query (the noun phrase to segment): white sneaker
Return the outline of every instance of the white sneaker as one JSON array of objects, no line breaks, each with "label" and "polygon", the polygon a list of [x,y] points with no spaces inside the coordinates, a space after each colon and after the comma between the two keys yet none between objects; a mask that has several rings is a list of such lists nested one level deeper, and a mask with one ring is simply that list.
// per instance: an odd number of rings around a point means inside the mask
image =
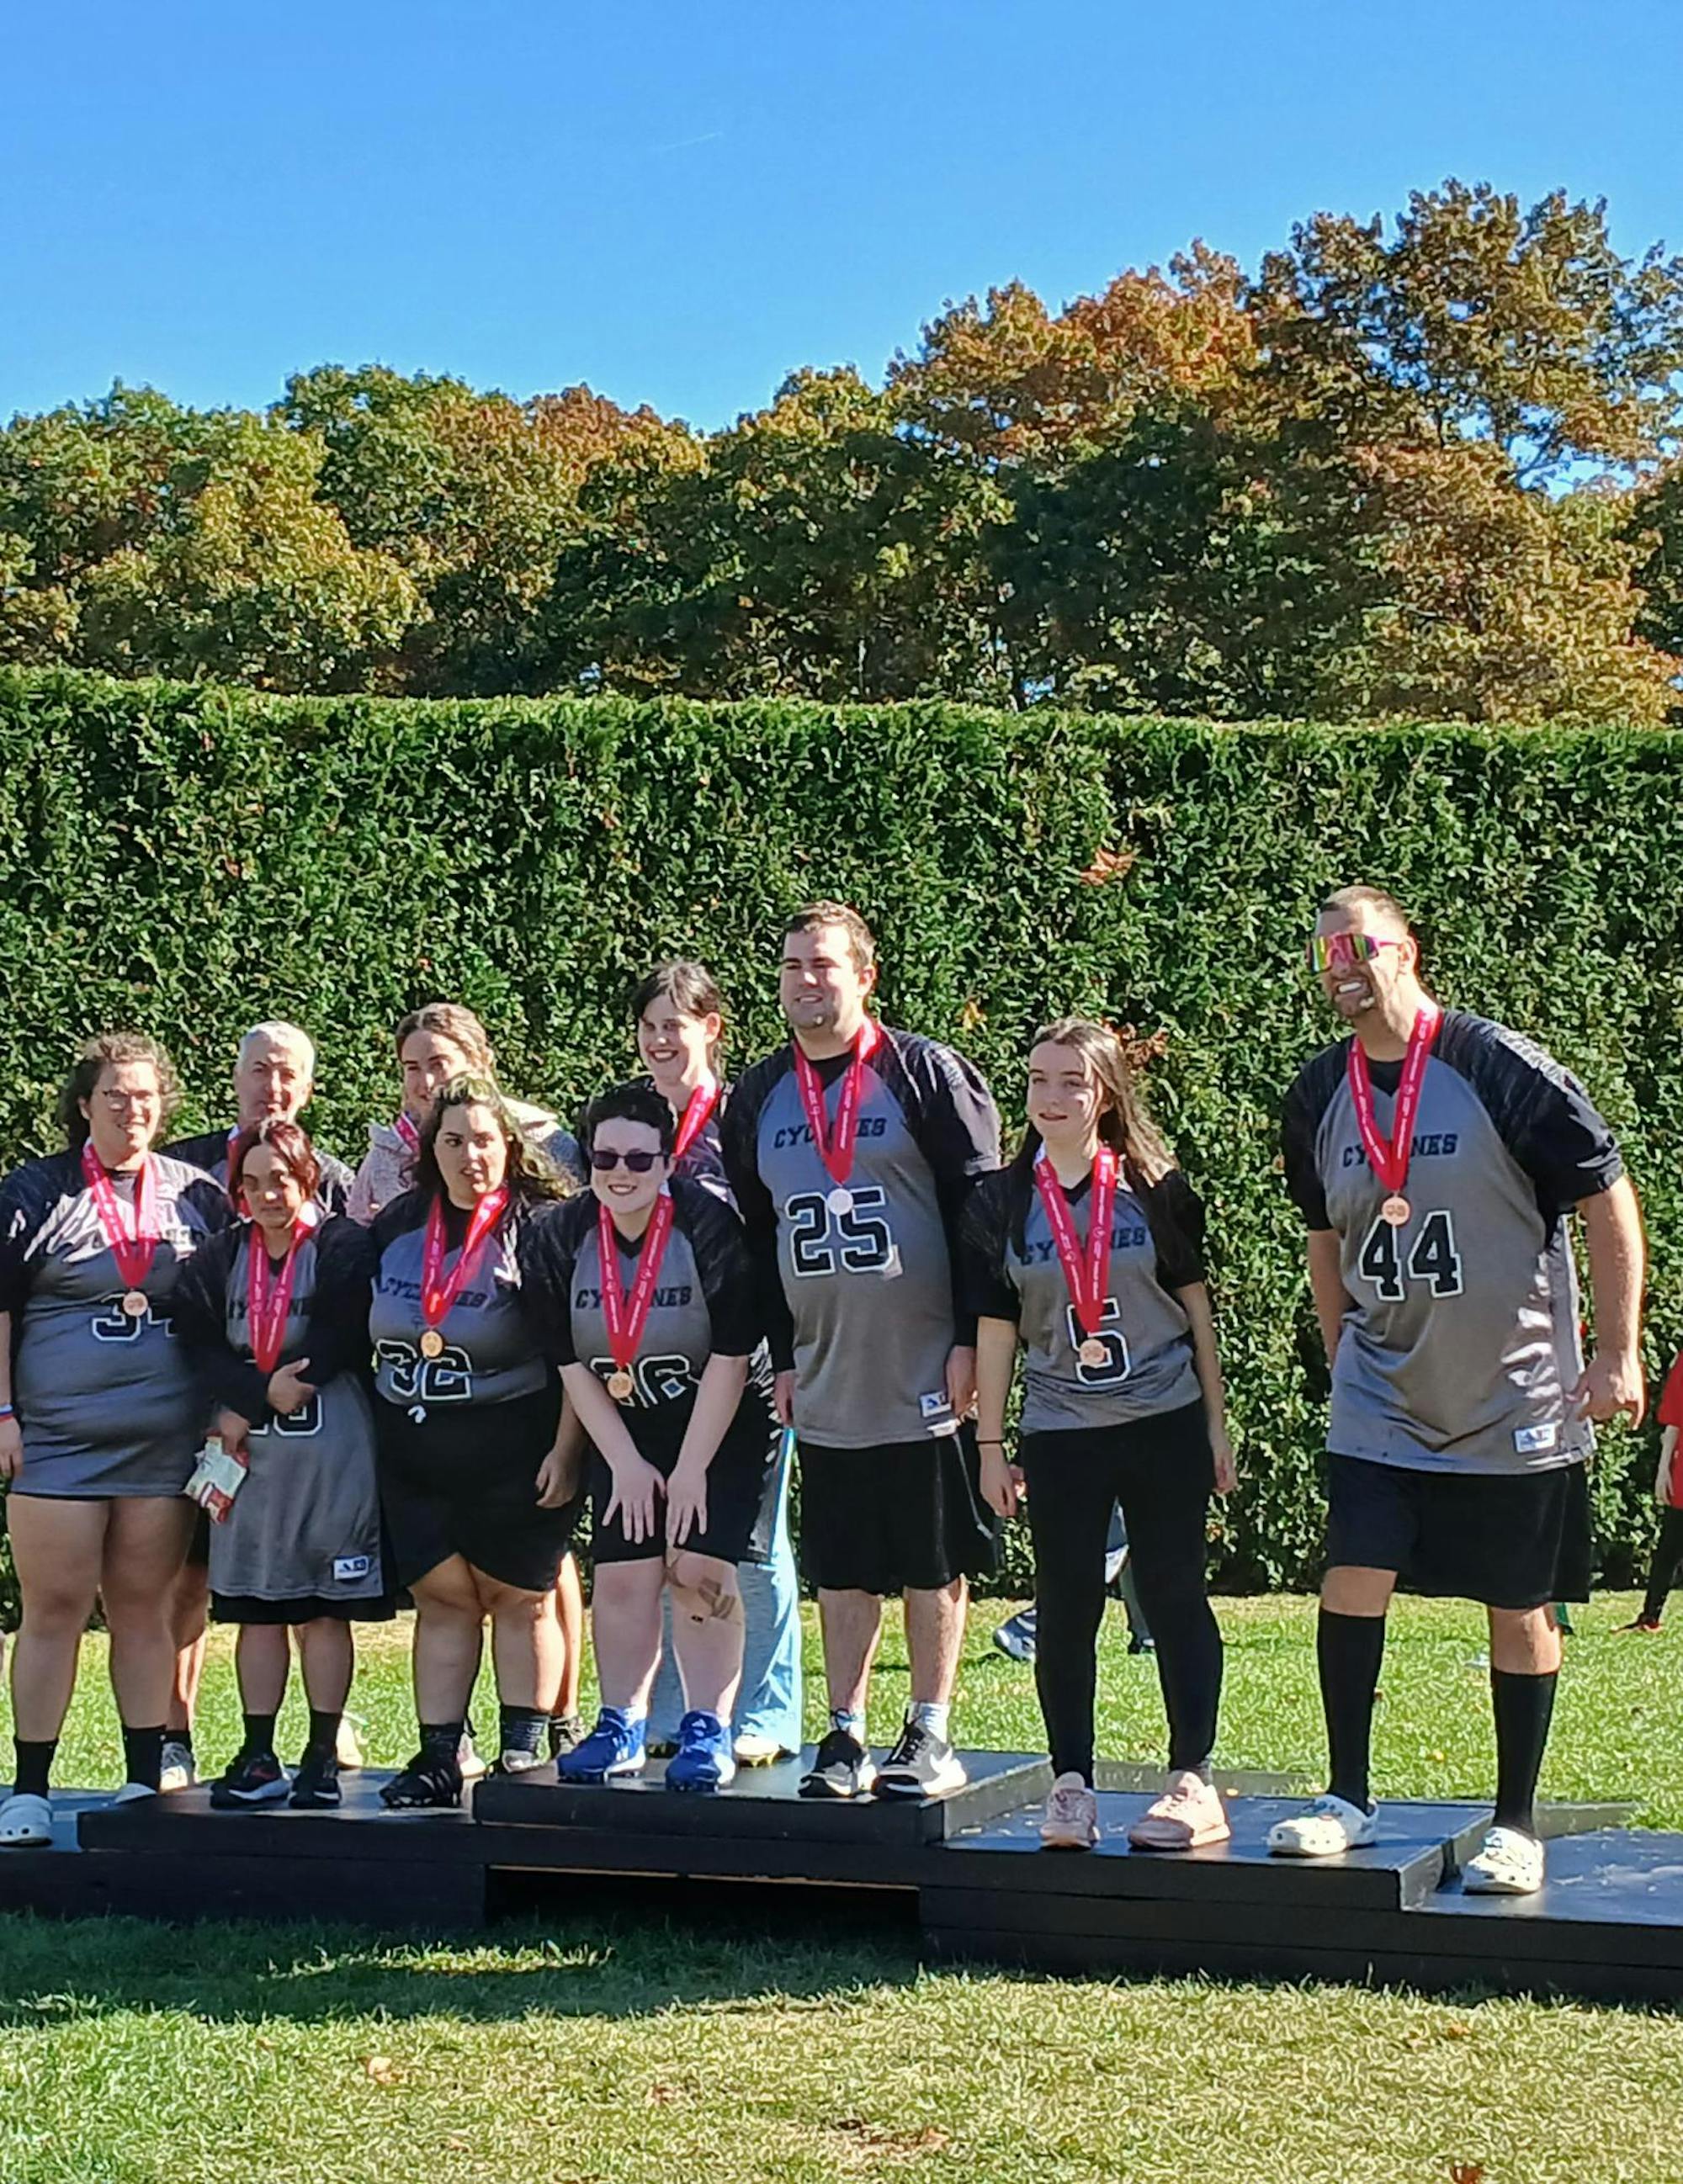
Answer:
[{"label": "white sneaker", "polygon": [[359,1733],[359,1725],[351,1716],[342,1714],[336,1745],[337,1763],[341,1773],[359,1770],[365,1765],[365,1756]]},{"label": "white sneaker", "polygon": [[1101,1834],[1095,1795],[1078,1774],[1073,1771],[1058,1775],[1049,1794],[1039,1831],[1042,1846],[1056,1849],[1087,1850],[1095,1847]]},{"label": "white sneaker", "polygon": [[193,1754],[189,1746],[176,1739],[166,1738],[162,1749],[159,1787],[160,1793],[176,1793],[193,1787],[198,1780]]},{"label": "white sneaker", "polygon": [[546,1754],[522,1748],[510,1748],[501,1752],[498,1764],[498,1771],[504,1775],[517,1774],[534,1769],[545,1763]]},{"label": "white sneaker", "polygon": [[1374,1843],[1378,1833],[1378,1808],[1370,1805],[1366,1810],[1329,1792],[1314,1800],[1305,1812],[1275,1824],[1269,1830],[1266,1846],[1269,1854],[1312,1858],[1336,1857]]},{"label": "white sneaker", "polygon": [[111,1801],[114,1805],[134,1803],[159,1795],[150,1786],[131,1781],[124,1783],[114,1794]]},{"label": "white sneaker", "polygon": [[1463,1871],[1463,1892],[1525,1896],[1541,1890],[1545,1878],[1546,1855],[1543,1842],[1521,1830],[1505,1825],[1492,1825],[1485,1836],[1479,1852],[1468,1860]]},{"label": "white sneaker", "polygon": [[778,1744],[776,1739],[755,1732],[744,1732],[734,1737],[733,1756],[738,1766],[750,1768],[767,1767],[800,1756]]},{"label": "white sneaker", "polygon": [[18,1793],[0,1801],[0,1846],[9,1847],[43,1847],[52,1843],[51,1809],[47,1798],[33,1793]]},{"label": "white sneaker", "polygon": [[488,1771],[487,1763],[477,1752],[471,1736],[464,1733],[458,1748],[459,1771],[464,1782],[476,1780],[485,1775]]}]

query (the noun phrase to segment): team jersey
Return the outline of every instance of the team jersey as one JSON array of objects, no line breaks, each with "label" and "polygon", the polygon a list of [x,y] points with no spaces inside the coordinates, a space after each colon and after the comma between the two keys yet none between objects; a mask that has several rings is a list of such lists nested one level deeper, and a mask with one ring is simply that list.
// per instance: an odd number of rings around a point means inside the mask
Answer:
[{"label": "team jersey", "polygon": [[[201,1169],[226,1189],[228,1155],[237,1130],[218,1130],[182,1139],[166,1149],[167,1155]],[[321,1172],[314,1199],[324,1214],[341,1214],[346,1211],[354,1175],[348,1166],[317,1145],[314,1149]]]},{"label": "team jersey", "polygon": [[371,1245],[366,1231],[343,1217],[330,1217],[299,1239],[293,1256],[293,1284],[277,1363],[309,1359],[305,1377],[317,1392],[288,1416],[276,1413],[268,1403],[268,1375],[254,1362],[248,1312],[250,1253],[261,1245],[248,1222],[209,1240],[186,1269],[176,1295],[176,1327],[209,1407],[226,1407],[249,1421],[247,1474],[225,1522],[212,1528],[210,1577],[218,1595],[266,1599],[377,1599],[384,1591],[375,1463],[373,1416],[365,1385]]},{"label": "team jersey", "polygon": [[[411,1190],[380,1213],[371,1228],[376,1259],[369,1328],[373,1347],[376,1391],[384,1401],[418,1408],[498,1403],[539,1391],[550,1381],[550,1369],[522,1307],[523,1263],[532,1230],[560,1210],[554,1203],[512,1204],[479,1252],[477,1262],[438,1327],[446,1347],[433,1358],[422,1355],[419,1343],[426,1324],[421,1308],[421,1278],[428,1198]],[[446,1204],[445,1277],[455,1268],[469,1216]]]},{"label": "team jersey", "polygon": [[[1087,1334],[1078,1317],[1050,1221],[1033,1178],[1010,1169],[982,1178],[965,1210],[962,1239],[966,1296],[977,1316],[1016,1322],[1023,1353],[1024,1394],[1021,1426],[1024,1434],[1110,1426],[1183,1407],[1200,1398],[1189,1319],[1176,1292],[1202,1279],[1203,1208],[1178,1170],[1137,1191],[1118,1179],[1112,1211],[1108,1281],[1097,1334],[1106,1351],[1103,1363],[1083,1364],[1078,1352]],[[1084,1261],[1091,1203],[1091,1177],[1064,1193]]]},{"label": "team jersey", "polygon": [[[0,1309],[14,1317],[14,1395],[25,1445],[21,1490],[73,1496],[178,1492],[187,1475],[203,1415],[189,1363],[175,1337],[169,1313],[181,1269],[202,1241],[231,1220],[225,1194],[207,1175],[166,1155],[152,1156],[159,1241],[141,1288],[149,1301],[146,1314],[131,1318],[120,1306],[127,1289],[84,1180],[79,1150],[25,1162],[0,1183]],[[137,1180],[131,1173],[110,1178],[120,1206],[132,1209]]]},{"label": "team jersey", "polygon": [[[935,1041],[883,1026],[866,1067],[850,1176],[851,1208],[838,1213],[827,1202],[833,1184],[805,1117],[790,1047],[757,1063],[738,1082],[721,1130],[725,1165],[756,1262],[774,1365],[795,1371],[794,1422],[800,1435],[821,1446],[869,1448],[957,1431],[945,1381],[947,1357],[956,1341],[973,1340],[973,1317],[962,1312],[956,1295],[956,1238],[964,1202],[978,1177],[999,1167],[999,1117],[984,1082],[967,1062]],[[841,1078],[852,1057],[847,1054],[815,1064],[833,1127]]]},{"label": "team jersey", "polygon": [[[645,1423],[667,1436],[687,1423],[703,1370],[712,1355],[748,1357],[760,1344],[758,1294],[742,1228],[736,1214],[700,1181],[677,1175],[670,1184],[673,1219],[648,1318],[630,1367],[635,1388],[622,1412],[635,1440]],[[605,1383],[617,1368],[609,1346],[602,1294],[598,1201],[593,1194],[570,1201],[540,1231],[527,1263],[528,1304],[555,1366],[584,1363]],[[617,1279],[627,1296],[635,1280],[644,1240],[630,1242],[616,1234]],[[752,1408],[761,1440],[766,1431],[767,1376],[763,1371],[744,1392],[744,1408]]]},{"label": "team jersey", "polygon": [[[716,1101],[705,1123],[673,1164],[672,1175],[698,1181],[729,1204],[735,1206],[724,1163],[721,1119],[731,1096],[731,1088],[722,1081]],[[646,1075],[637,1081],[650,1090],[658,1090],[652,1078]]]},{"label": "team jersey", "polygon": [[[1564,1216],[1579,1202],[1610,1188],[1624,1173],[1612,1134],[1577,1082],[1545,1052],[1507,1028],[1463,1011],[1446,1011],[1424,1077],[1404,1192],[1411,1211],[1406,1224],[1392,1228],[1379,1214],[1389,1192],[1368,1166],[1347,1080],[1348,1039],[1324,1050],[1302,1069],[1285,1103],[1282,1135],[1287,1184],[1312,1229],[1336,1232],[1348,1305],[1333,1367],[1328,1446],[1331,1452],[1417,1468],[1516,1474],[1580,1461],[1594,1442],[1589,1422],[1572,1416],[1569,1396],[1580,1373],[1578,1290]],[[1388,1140],[1402,1063],[1371,1063],[1377,1128]]]}]

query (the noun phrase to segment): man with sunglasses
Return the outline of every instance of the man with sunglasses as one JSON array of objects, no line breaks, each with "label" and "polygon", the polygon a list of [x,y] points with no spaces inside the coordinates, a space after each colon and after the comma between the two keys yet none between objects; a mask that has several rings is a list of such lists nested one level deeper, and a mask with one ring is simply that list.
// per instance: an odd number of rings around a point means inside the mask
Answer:
[{"label": "man with sunglasses", "polygon": [[[1400,1578],[1424,1594],[1478,1600],[1487,1607],[1498,1776],[1493,1824],[1463,1874],[1469,1892],[1524,1894],[1541,1887],[1545,1865],[1533,1810],[1561,1655],[1552,1602],[1587,1596],[1591,1520],[1585,1469],[1597,1421],[1643,1410],[1638,1340],[1643,1250],[1639,1209],[1610,1130],[1575,1079],[1539,1048],[1501,1025],[1437,1005],[1422,983],[1418,944],[1398,903],[1379,889],[1340,889],[1321,905],[1309,960],[1325,999],[1351,1034],[1302,1068],[1286,1100],[1282,1128],[1286,1182],[1308,1224],[1311,1286],[1331,1370],[1327,1551],[1317,1652],[1331,1761],[1329,1792],[1270,1832],[1276,1855],[1333,1857],[1373,1842],[1378,1818],[1368,1791],[1370,1733],[1390,1597]],[[1581,1216],[1592,1294],[1595,1348],[1584,1365],[1568,1216]]]},{"label": "man with sunglasses", "polygon": [[[877,979],[874,939],[858,912],[837,902],[816,902],[789,919],[783,944],[779,995],[793,1039],[743,1076],[722,1119],[723,1161],[760,1273],[780,1422],[795,1426],[801,1466],[801,1559],[819,1596],[831,1721],[801,1791],[805,1797],[928,1796],[966,1780],[947,1728],[966,1617],[967,1578],[991,1567],[994,1544],[968,1415],[975,1398],[975,1321],[959,1313],[954,1270],[960,1215],[976,1177],[999,1166],[999,1117],[987,1087],[971,1065],[936,1041],[883,1026],[867,1008]],[[904,1594],[912,1699],[897,1744],[875,1769],[866,1740],[866,1700],[886,1595]]]}]

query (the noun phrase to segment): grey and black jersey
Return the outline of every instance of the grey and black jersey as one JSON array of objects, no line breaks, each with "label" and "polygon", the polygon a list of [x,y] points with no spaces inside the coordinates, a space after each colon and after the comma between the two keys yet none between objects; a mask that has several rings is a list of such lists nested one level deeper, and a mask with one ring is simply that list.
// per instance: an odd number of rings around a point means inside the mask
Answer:
[{"label": "grey and black jersey", "polygon": [[[1112,1210],[1108,1283],[1097,1333],[1106,1351],[1103,1363],[1084,1364],[1078,1351],[1087,1334],[1078,1319],[1050,1223],[1033,1177],[1015,1167],[983,1178],[966,1209],[962,1236],[966,1295],[976,1316],[1016,1322],[1023,1353],[1024,1390],[1021,1430],[1028,1433],[1107,1427],[1184,1407],[1200,1398],[1190,1323],[1177,1292],[1203,1279],[1201,1205],[1178,1171],[1136,1191],[1118,1180]],[[1092,1197],[1090,1178],[1065,1194],[1084,1264]]]},{"label": "grey and black jersey", "polygon": [[[438,1328],[446,1347],[434,1358],[423,1356],[419,1345],[426,1324],[421,1308],[421,1279],[428,1200],[421,1191],[410,1191],[386,1208],[371,1226],[376,1262],[369,1325],[376,1395],[392,1404],[423,1410],[501,1402],[540,1391],[552,1379],[551,1370],[521,1308],[522,1260],[529,1228],[560,1211],[556,1202],[510,1206],[481,1250],[476,1263]],[[469,1216],[446,1203],[445,1275],[457,1264]]]},{"label": "grey and black jersey", "polygon": [[249,1421],[248,1474],[225,1521],[210,1528],[210,1584],[216,1595],[279,1602],[302,1598],[352,1601],[378,1599],[384,1591],[372,1409],[365,1384],[371,1246],[367,1231],[343,1217],[328,1218],[298,1241],[293,1289],[277,1363],[309,1358],[306,1378],[316,1391],[297,1412],[281,1416],[268,1404],[268,1379],[253,1353],[248,1308],[250,1252],[261,1246],[249,1223],[209,1240],[185,1270],[176,1300],[177,1332],[203,1388],[207,1407],[227,1407]]},{"label": "grey and black jersey", "polygon": [[[79,1151],[26,1162],[0,1184],[0,1309],[12,1314],[14,1333],[14,1395],[24,1440],[25,1465],[11,1491],[70,1498],[176,1495],[185,1486],[198,1444],[204,1414],[189,1363],[175,1338],[170,1312],[180,1271],[202,1241],[231,1219],[225,1195],[209,1176],[165,1155],[153,1155],[159,1241],[142,1288],[149,1302],[146,1315],[130,1318],[120,1307],[129,1284],[121,1273],[83,1178]],[[137,1179],[132,1173],[112,1176],[113,1189],[131,1222]]]},{"label": "grey and black jersey", "polygon": [[[1348,1306],[1333,1368],[1328,1448],[1335,1453],[1418,1468],[1515,1474],[1580,1461],[1593,1445],[1591,1424],[1570,1414],[1569,1394],[1581,1370],[1578,1292],[1565,1217],[1574,1205],[1611,1187],[1624,1172],[1611,1132],[1574,1078],[1539,1048],[1501,1026],[1462,1011],[1446,1011],[1424,1072],[1404,1190],[1411,1212],[1405,1225],[1393,1228],[1379,1214],[1389,1192],[1368,1163],[1347,1078],[1348,1040],[1322,1052],[1301,1071],[1286,1101],[1282,1132],[1287,1184],[1312,1228],[1336,1232]],[[1370,1064],[1377,1128],[1389,1139],[1402,1063]]]},{"label": "grey and black jersey", "polygon": [[[212,1131],[181,1140],[166,1149],[167,1156],[184,1162],[212,1176],[226,1190],[228,1182],[228,1157],[237,1130]],[[324,1216],[345,1213],[354,1178],[352,1169],[318,1145],[313,1147],[321,1172],[314,1200]]]},{"label": "grey and black jersey", "polygon": [[[815,1445],[842,1448],[888,1446],[957,1430],[945,1383],[947,1357],[956,1340],[973,1339],[973,1321],[956,1297],[956,1238],[964,1203],[977,1178],[999,1167],[999,1116],[980,1075],[948,1048],[916,1035],[883,1027],[867,1065],[851,1173],[851,1210],[837,1213],[827,1202],[833,1184],[807,1123],[789,1047],[750,1068],[736,1086],[722,1124],[725,1165],[757,1263],[774,1364],[795,1371],[795,1426]],[[816,1064],[832,1126],[850,1055]]]}]

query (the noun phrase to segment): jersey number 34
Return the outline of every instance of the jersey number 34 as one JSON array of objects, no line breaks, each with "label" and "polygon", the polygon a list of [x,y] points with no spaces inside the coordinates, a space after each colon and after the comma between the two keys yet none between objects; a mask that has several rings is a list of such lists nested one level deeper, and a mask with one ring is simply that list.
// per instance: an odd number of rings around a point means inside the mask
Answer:
[{"label": "jersey number 34", "polygon": [[1374,1287],[1380,1300],[1400,1303],[1406,1295],[1406,1280],[1428,1283],[1434,1298],[1458,1296],[1463,1291],[1462,1260],[1457,1249],[1452,1217],[1446,1211],[1435,1210],[1426,1215],[1404,1256],[1403,1231],[1377,1217],[1363,1243],[1357,1262],[1359,1273]]}]

